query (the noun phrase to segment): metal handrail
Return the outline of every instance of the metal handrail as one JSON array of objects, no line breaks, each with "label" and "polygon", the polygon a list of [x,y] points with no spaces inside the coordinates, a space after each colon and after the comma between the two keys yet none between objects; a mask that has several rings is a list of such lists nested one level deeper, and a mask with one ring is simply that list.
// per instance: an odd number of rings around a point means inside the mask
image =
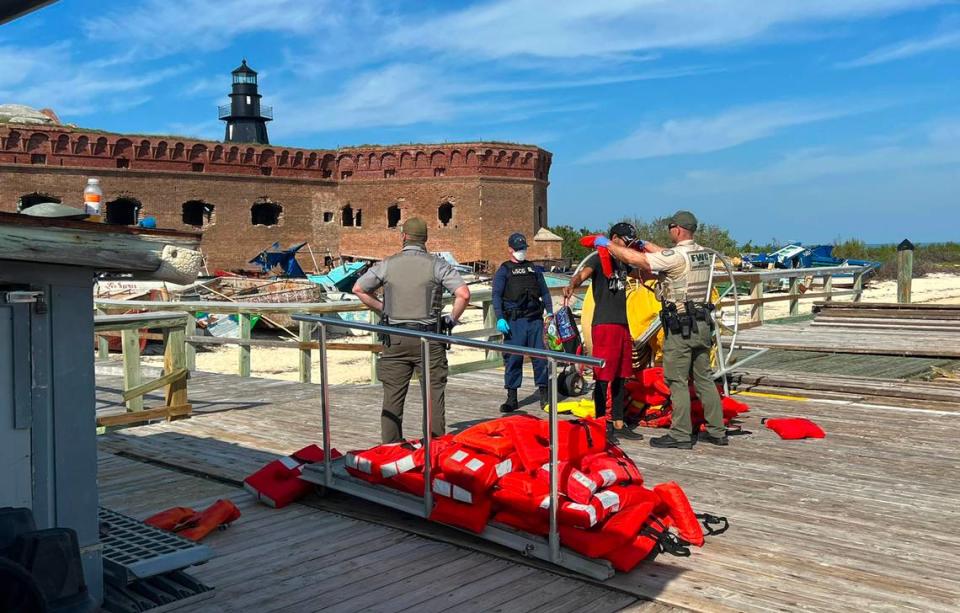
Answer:
[{"label": "metal handrail", "polygon": [[550,400],[549,404],[550,456],[549,462],[550,498],[548,541],[549,551],[548,560],[559,565],[563,560],[561,551],[557,515],[559,505],[558,432],[558,362],[602,367],[605,361],[593,357],[573,355],[565,353],[448,336],[438,333],[384,325],[342,321],[309,314],[293,314],[293,320],[319,324],[321,376],[321,400],[324,458],[324,485],[329,488],[333,485],[331,454],[332,447],[330,421],[329,382],[325,349],[328,327],[354,329],[420,339],[421,351],[421,380],[423,399],[423,448],[426,460],[424,467],[424,498],[423,517],[429,517],[433,508],[432,487],[432,468],[431,464],[433,396],[430,386],[431,343],[440,343],[545,359],[548,361],[550,383],[549,390]]},{"label": "metal handrail", "polygon": [[421,339],[431,342],[454,345],[543,359],[594,367],[603,367],[604,361],[595,357],[569,354],[556,351],[509,345],[487,341],[457,337],[432,332],[379,324],[371,324],[359,322],[347,322],[342,320],[307,314],[295,314],[291,317],[295,320],[322,324],[325,326],[351,329]]}]

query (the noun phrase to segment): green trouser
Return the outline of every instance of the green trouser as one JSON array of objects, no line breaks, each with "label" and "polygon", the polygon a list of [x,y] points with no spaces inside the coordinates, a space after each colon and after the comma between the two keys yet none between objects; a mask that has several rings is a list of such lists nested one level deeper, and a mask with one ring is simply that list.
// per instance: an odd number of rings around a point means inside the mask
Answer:
[{"label": "green trouser", "polygon": [[664,342],[663,353],[664,376],[671,390],[672,418],[670,435],[674,440],[687,441],[691,439],[692,430],[691,415],[691,403],[689,391],[689,380],[692,376],[694,386],[703,406],[708,432],[711,436],[720,437],[726,435],[726,428],[723,423],[723,414],[720,396],[711,375],[710,354],[712,343],[712,333],[708,324],[697,320],[697,331],[691,333],[690,338],[684,339],[680,333],[668,333]]},{"label": "green trouser", "polygon": [[[381,419],[382,443],[393,443],[403,440],[402,424],[404,404],[412,375],[416,372],[421,382],[421,398],[423,393],[423,378],[421,374],[421,341],[417,338],[403,337],[392,335],[390,339],[390,346],[385,348],[379,360],[378,375],[383,387],[383,399]],[[445,390],[448,374],[448,367],[445,349],[442,344],[430,343],[430,370],[433,405],[431,431],[434,436],[442,436],[445,432]]]}]

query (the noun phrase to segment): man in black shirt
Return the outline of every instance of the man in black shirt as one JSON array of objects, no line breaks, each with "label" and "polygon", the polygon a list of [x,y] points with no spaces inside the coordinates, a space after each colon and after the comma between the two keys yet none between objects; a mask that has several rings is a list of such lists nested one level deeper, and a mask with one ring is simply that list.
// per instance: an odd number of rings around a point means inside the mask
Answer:
[{"label": "man in black shirt", "polygon": [[[568,299],[578,287],[589,278],[595,306],[591,325],[592,355],[606,361],[603,367],[594,369],[594,390],[595,416],[600,417],[606,415],[608,387],[610,392],[613,423],[608,423],[608,436],[612,442],[617,442],[617,436],[629,439],[642,439],[642,434],[623,427],[624,409],[624,381],[633,376],[632,361],[632,351],[633,343],[628,324],[626,303],[627,281],[631,267],[611,257],[612,272],[609,277],[604,274],[599,252],[589,257],[581,270],[573,277],[563,292]],[[610,229],[609,238],[615,244],[629,247],[638,240],[636,228],[632,224],[620,222]]]}]

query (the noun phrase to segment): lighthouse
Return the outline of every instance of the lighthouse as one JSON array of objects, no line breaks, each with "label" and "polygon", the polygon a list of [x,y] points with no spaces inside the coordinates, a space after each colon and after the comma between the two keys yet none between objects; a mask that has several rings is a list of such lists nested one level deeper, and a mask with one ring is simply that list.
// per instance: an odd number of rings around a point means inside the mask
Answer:
[{"label": "lighthouse", "polygon": [[219,106],[219,118],[226,122],[224,141],[228,142],[269,144],[266,122],[272,120],[272,107],[260,105],[261,96],[258,92],[257,72],[250,68],[244,59],[241,65],[232,71],[232,81],[231,104]]}]

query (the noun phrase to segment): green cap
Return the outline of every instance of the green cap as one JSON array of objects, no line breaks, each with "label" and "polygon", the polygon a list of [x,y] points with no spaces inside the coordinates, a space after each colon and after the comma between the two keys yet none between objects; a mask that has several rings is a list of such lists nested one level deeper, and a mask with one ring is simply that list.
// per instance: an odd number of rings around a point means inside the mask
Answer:
[{"label": "green cap", "polygon": [[668,221],[669,224],[673,224],[686,229],[692,232],[696,231],[698,224],[697,218],[691,212],[682,210],[676,212]]},{"label": "green cap", "polygon": [[402,225],[402,232],[408,236],[411,240],[425,242],[428,236],[426,223],[422,219],[414,217],[408,220]]}]

